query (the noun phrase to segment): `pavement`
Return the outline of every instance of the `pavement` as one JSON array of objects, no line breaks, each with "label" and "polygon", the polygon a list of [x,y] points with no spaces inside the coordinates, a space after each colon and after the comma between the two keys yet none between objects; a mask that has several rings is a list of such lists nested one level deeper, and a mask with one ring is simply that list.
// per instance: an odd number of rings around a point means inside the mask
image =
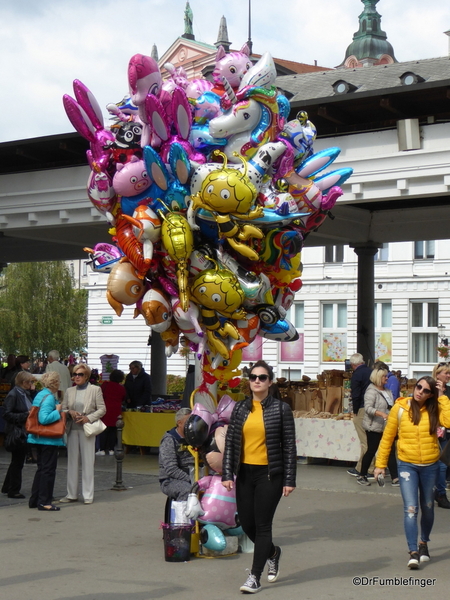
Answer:
[{"label": "pavement", "polygon": [[[29,509],[27,502],[0,496],[0,599],[5,600],[149,600],[153,599],[196,600],[225,600],[243,597],[239,590],[251,565],[252,555],[240,553],[232,556],[211,559],[192,557],[190,561],[182,563],[165,563],[161,527],[166,497],[159,490],[156,453],[143,456],[128,454],[123,461],[123,481],[127,491],[110,491],[115,482],[115,461],[113,457],[95,457],[95,500],[91,506],[79,502],[61,506],[60,512],[46,513]],[[391,487],[388,477],[385,488],[360,486],[346,472],[347,464],[315,460],[312,464],[298,464],[297,490],[281,501],[274,520],[274,541],[283,547],[280,579],[270,585],[263,573],[261,597],[267,600],[368,599],[383,597],[421,599],[426,595],[446,596],[450,582],[450,510],[436,508],[434,528],[429,546],[432,559],[417,571],[409,571],[406,566],[408,557],[403,528],[402,502],[399,489]],[[66,458],[60,456],[55,489],[55,497],[65,496]],[[25,465],[22,492],[29,496],[35,465]],[[0,447],[0,480],[4,477],[10,456]]]}]

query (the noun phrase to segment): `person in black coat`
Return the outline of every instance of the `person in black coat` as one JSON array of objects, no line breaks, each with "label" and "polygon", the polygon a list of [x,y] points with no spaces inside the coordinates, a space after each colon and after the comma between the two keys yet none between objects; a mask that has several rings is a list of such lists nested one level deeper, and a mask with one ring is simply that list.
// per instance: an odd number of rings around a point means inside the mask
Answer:
[{"label": "person in black coat", "polygon": [[223,461],[222,484],[229,492],[234,486],[234,475],[236,475],[236,501],[239,520],[244,531],[255,545],[251,572],[240,591],[250,593],[259,592],[261,575],[267,562],[268,568],[268,582],[274,582],[278,579],[281,548],[272,543],[272,521],[281,496],[288,496],[296,487],[296,448],[294,419],[290,406],[269,394],[269,389],[273,381],[273,370],[265,361],[259,360],[249,369],[249,381],[252,397],[237,403],[233,410],[227,432]]},{"label": "person in black coat", "polygon": [[6,422],[5,435],[5,446],[7,451],[11,452],[11,461],[4,481],[1,490],[2,494],[7,494],[9,498],[21,499],[26,497],[21,493],[22,477],[22,472],[27,450],[27,435],[25,429],[25,425],[32,403],[32,396],[31,389],[33,385],[34,379],[33,375],[25,371],[21,371],[16,375],[15,386],[8,394],[4,402],[4,418]]},{"label": "person in black coat", "polygon": [[365,364],[363,356],[359,353],[355,353],[350,358],[350,362],[353,372],[351,380],[351,394],[353,418],[353,423],[361,445],[360,457],[356,467],[348,468],[347,473],[353,476],[359,477],[362,466],[362,460],[367,450],[367,436],[362,424],[365,413],[364,406],[364,396],[368,386],[369,386],[372,369]]},{"label": "person in black coat", "polygon": [[150,405],[152,398],[152,391],[151,378],[145,371],[141,362],[139,361],[134,361],[129,364],[130,373],[126,376],[125,383],[125,387],[128,395],[127,402],[127,408],[135,408],[139,406]]}]

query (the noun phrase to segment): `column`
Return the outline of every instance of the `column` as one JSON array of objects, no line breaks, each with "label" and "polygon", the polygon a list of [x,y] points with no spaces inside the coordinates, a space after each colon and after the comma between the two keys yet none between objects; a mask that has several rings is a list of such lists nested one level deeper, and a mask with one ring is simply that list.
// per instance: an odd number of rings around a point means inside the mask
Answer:
[{"label": "column", "polygon": [[155,396],[167,394],[167,358],[165,352],[165,343],[158,332],[153,331],[151,337],[151,368],[152,390],[152,395]]},{"label": "column", "polygon": [[374,316],[375,304],[374,269],[374,257],[381,245],[373,242],[368,242],[364,244],[351,246],[354,250],[358,257],[357,280],[357,352],[361,353],[369,366],[373,365],[375,361],[375,314]]}]

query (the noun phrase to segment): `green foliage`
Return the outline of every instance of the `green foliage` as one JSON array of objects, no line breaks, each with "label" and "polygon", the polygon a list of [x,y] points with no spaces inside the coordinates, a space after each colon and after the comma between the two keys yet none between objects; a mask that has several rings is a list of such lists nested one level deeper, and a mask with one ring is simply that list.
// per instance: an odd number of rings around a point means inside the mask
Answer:
[{"label": "green foliage", "polygon": [[183,393],[185,388],[185,384],[186,378],[184,377],[168,374],[167,377],[167,394]]},{"label": "green foliage", "polygon": [[36,263],[15,263],[8,266],[0,277],[0,346],[4,354],[25,354],[31,357],[44,356],[51,350],[56,349],[64,356],[84,350],[86,342],[87,316],[87,294],[85,290],[74,289],[70,271],[64,262],[55,261]]}]

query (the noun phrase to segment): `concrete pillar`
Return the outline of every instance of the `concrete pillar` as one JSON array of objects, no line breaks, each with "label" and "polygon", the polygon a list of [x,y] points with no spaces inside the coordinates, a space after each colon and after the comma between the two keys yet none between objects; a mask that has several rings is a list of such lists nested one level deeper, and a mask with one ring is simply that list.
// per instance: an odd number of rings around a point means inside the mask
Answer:
[{"label": "concrete pillar", "polygon": [[354,250],[358,257],[357,282],[357,352],[361,353],[369,366],[373,365],[375,361],[375,317],[374,313],[375,307],[374,274],[374,257],[381,245],[371,242],[363,244],[351,246]]},{"label": "concrete pillar", "polygon": [[162,339],[159,333],[153,331],[151,338],[151,368],[152,390],[152,395],[155,396],[167,394],[167,358],[165,354],[165,343]]}]

